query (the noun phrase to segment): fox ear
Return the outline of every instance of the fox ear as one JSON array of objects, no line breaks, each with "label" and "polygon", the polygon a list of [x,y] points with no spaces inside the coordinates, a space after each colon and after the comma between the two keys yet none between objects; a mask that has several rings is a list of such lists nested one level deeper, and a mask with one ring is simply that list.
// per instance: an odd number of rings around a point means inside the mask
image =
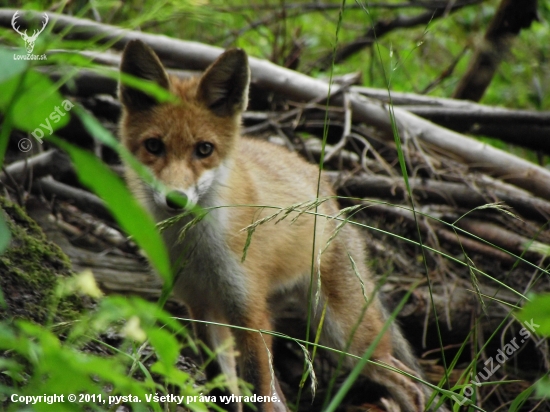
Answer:
[{"label": "fox ear", "polygon": [[245,110],[248,103],[248,91],[250,79],[250,72],[246,53],[240,49],[230,49],[222,54],[206,71],[200,81],[197,93],[197,97],[215,114],[222,117],[233,116]]},{"label": "fox ear", "polygon": [[[140,40],[132,40],[126,44],[123,54],[120,69],[122,73],[128,74],[144,80],[148,80],[153,82],[166,89],[169,89],[169,81],[168,76],[155,52],[148,46]],[[157,104],[157,100],[153,97],[142,91],[131,87],[121,82],[119,83],[119,97],[123,105],[129,109],[142,111],[149,109]]]}]

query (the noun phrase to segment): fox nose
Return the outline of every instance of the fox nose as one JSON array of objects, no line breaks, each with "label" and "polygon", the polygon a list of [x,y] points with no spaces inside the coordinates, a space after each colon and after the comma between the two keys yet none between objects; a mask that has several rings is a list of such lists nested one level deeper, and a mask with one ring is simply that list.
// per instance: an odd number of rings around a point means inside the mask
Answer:
[{"label": "fox nose", "polygon": [[183,192],[178,190],[174,190],[167,193],[166,198],[166,204],[170,209],[179,210],[183,209],[186,205],[188,201],[187,195]]}]

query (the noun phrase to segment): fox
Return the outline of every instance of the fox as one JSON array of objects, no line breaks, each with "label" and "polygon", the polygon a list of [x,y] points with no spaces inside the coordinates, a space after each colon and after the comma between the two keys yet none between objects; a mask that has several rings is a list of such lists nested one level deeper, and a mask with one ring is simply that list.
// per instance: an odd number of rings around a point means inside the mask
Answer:
[{"label": "fox", "polygon": [[[239,379],[252,384],[259,401],[252,405],[236,401],[224,406],[235,412],[252,409],[264,412],[278,412],[290,410],[272,368],[272,335],[263,331],[271,331],[278,314],[270,302],[283,302],[294,296],[305,316],[311,312],[311,331],[320,330],[320,344],[361,357],[380,334],[379,340],[370,358],[419,378],[422,374],[410,347],[397,325],[393,323],[383,331],[388,317],[367,264],[366,245],[359,231],[351,223],[341,224],[340,210],[330,183],[323,176],[319,184],[319,169],[289,150],[256,138],[241,136],[242,114],[247,107],[251,75],[246,52],[237,48],[224,51],[200,76],[186,79],[170,76],[154,51],[140,40],[131,40],[125,45],[120,66],[120,72],[158,85],[175,96],[177,100],[161,102],[145,92],[119,82],[119,95],[122,111],[119,127],[121,142],[162,184],[159,188],[145,181],[131,167],[126,167],[125,175],[129,188],[159,223],[199,206],[207,216],[188,226],[193,216],[185,217],[162,232],[176,276],[172,292],[189,310],[196,336],[217,358],[206,367],[207,378],[225,375],[230,393],[239,394]],[[431,391],[410,376],[368,363],[361,373],[383,387],[402,412],[424,411]],[[352,368],[357,360],[347,356],[344,366]],[[272,218],[277,211],[284,211],[285,218]]]}]

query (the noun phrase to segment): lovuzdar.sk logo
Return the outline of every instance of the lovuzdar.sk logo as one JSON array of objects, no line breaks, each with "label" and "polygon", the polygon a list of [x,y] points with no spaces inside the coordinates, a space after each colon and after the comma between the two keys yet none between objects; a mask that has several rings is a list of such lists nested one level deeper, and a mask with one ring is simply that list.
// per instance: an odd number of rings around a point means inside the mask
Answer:
[{"label": "lovuzdar.sk logo", "polygon": [[36,55],[32,54],[34,49],[35,43],[39,35],[43,32],[47,25],[49,21],[49,16],[44,12],[43,17],[42,28],[34,30],[32,35],[29,36],[27,33],[27,29],[21,32],[20,25],[17,20],[20,16],[18,10],[13,15],[11,23],[14,30],[19,34],[20,34],[25,43],[25,47],[27,51],[27,55],[18,55],[14,54],[14,60],[43,60],[47,58],[45,54],[43,55]]}]

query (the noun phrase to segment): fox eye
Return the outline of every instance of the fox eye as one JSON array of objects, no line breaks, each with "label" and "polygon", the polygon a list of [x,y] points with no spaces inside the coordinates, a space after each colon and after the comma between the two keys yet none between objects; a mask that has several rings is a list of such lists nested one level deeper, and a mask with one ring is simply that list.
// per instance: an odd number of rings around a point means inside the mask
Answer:
[{"label": "fox eye", "polygon": [[202,158],[208,157],[212,154],[214,147],[214,145],[208,142],[201,142],[197,144],[196,149],[196,153],[197,157]]},{"label": "fox eye", "polygon": [[147,151],[152,154],[158,156],[162,155],[164,152],[164,145],[162,141],[160,139],[156,138],[149,138],[144,141],[144,146]]}]

